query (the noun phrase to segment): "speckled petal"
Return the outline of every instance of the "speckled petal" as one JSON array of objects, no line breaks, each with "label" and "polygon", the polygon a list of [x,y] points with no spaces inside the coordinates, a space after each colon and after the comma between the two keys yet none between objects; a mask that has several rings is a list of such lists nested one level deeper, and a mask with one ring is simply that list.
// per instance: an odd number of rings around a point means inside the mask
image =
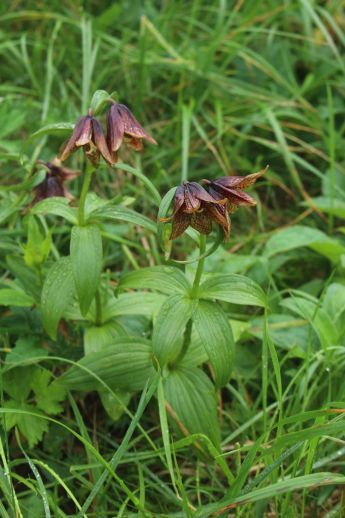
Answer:
[{"label": "speckled petal", "polygon": [[229,239],[230,234],[231,222],[228,213],[227,206],[216,205],[212,204],[207,204],[205,210],[209,215],[215,223],[221,226],[224,232],[225,240]]},{"label": "speckled petal", "polygon": [[190,223],[193,228],[202,234],[206,234],[205,235],[209,234],[212,230],[212,221],[209,215],[206,211],[202,210],[201,211],[193,213],[191,216],[191,223]]},{"label": "speckled petal", "polygon": [[173,219],[172,230],[171,234],[169,238],[171,240],[175,239],[181,235],[187,229],[190,224],[191,220],[191,214],[187,214],[183,212],[180,212],[175,215]]}]

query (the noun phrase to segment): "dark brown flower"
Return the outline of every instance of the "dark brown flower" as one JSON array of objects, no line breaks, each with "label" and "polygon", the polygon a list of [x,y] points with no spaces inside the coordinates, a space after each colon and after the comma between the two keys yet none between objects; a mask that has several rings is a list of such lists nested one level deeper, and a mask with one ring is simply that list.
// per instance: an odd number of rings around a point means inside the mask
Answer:
[{"label": "dark brown flower", "polygon": [[231,213],[238,208],[236,207],[245,205],[252,206],[256,205],[256,200],[246,193],[242,191],[255,183],[257,179],[263,175],[268,167],[256,173],[245,176],[227,176],[219,178],[213,181],[207,180],[203,180],[207,190],[212,197],[219,200],[227,199],[227,208]]},{"label": "dark brown flower", "polygon": [[226,237],[228,237],[230,230],[230,222],[227,211],[224,206],[225,200],[216,200],[202,187],[197,182],[185,182],[177,188],[174,199],[174,208],[172,216],[161,221],[168,221],[172,220],[172,231],[169,239],[173,240],[180,236],[189,226],[203,234],[209,234],[212,229],[212,220],[222,227]]},{"label": "dark brown flower", "polygon": [[136,119],[129,109],[125,105],[113,102],[108,112],[107,119],[107,140],[108,146],[114,160],[116,161],[116,154],[123,141],[127,143],[131,147],[137,151],[141,151],[143,148],[143,140],[153,144],[158,144],[145,130]]},{"label": "dark brown flower", "polygon": [[111,165],[115,163],[109,150],[103,130],[97,119],[90,114],[87,115],[80,117],[76,124],[70,139],[65,143],[59,156],[60,160],[63,161],[67,159],[70,155],[80,147],[84,149],[86,155],[93,164],[97,165],[101,154],[105,161]]},{"label": "dark brown flower", "polygon": [[39,161],[37,162],[46,168],[47,172],[44,180],[34,188],[35,197],[32,203],[33,205],[49,197],[65,197],[69,199],[73,199],[72,194],[67,189],[64,184],[64,182],[71,180],[78,176],[79,172],[68,168],[62,167],[59,159],[55,158],[52,162],[47,162]]}]

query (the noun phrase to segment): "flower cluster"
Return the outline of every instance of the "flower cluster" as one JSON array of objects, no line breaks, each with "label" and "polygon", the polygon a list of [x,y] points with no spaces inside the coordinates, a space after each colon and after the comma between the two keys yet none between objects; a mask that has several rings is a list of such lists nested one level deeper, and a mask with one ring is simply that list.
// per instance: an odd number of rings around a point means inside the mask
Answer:
[{"label": "flower cluster", "polygon": [[131,147],[137,151],[143,150],[143,139],[155,145],[156,142],[144,129],[125,105],[112,101],[111,106],[107,114],[107,134],[105,135],[102,127],[98,120],[93,116],[91,111],[85,116],[80,117],[76,124],[70,139],[63,146],[59,156],[60,160],[64,161],[75,151],[82,147],[88,159],[95,165],[97,165],[101,156],[110,165],[116,164],[117,158],[117,152],[123,142],[127,143]]},{"label": "flower cluster", "polygon": [[88,114],[79,118],[69,139],[62,147],[59,156],[50,162],[44,162],[40,160],[37,162],[45,167],[47,171],[45,178],[34,190],[35,195],[33,205],[44,199],[55,196],[59,197],[74,198],[64,186],[65,182],[76,177],[80,173],[62,166],[62,163],[73,153],[81,147],[91,163],[97,166],[101,156],[110,165],[116,164],[118,158],[117,153],[123,142],[127,144],[136,151],[141,151],[143,147],[143,139],[152,144],[156,144],[155,140],[148,134],[125,105],[111,101],[111,106],[107,114],[107,133],[106,136],[101,125],[90,109]]},{"label": "flower cluster", "polygon": [[34,188],[35,197],[32,203],[35,204],[49,197],[65,197],[70,200],[74,198],[65,186],[64,183],[73,179],[79,175],[78,171],[63,167],[59,159],[56,158],[50,162],[36,161],[45,168],[46,172],[44,180]]},{"label": "flower cluster", "polygon": [[238,207],[243,205],[252,206],[256,205],[256,200],[242,190],[252,185],[259,177],[263,175],[267,168],[256,173],[245,176],[230,176],[222,177],[212,181],[208,180],[203,180],[204,187],[195,182],[185,182],[176,189],[173,206],[173,214],[168,218],[163,219],[162,221],[172,221],[172,231],[170,237],[171,240],[176,239],[190,226],[196,230],[203,234],[209,234],[212,230],[212,223],[214,222],[222,228],[225,239],[229,239],[231,224],[229,213],[233,213]]}]

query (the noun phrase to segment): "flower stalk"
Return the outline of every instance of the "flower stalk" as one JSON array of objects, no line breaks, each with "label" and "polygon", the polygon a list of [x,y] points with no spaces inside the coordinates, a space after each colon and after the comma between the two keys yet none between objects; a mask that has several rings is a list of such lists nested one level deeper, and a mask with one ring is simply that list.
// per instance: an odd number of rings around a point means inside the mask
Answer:
[{"label": "flower stalk", "polygon": [[191,291],[191,298],[197,298],[200,281],[203,273],[204,267],[205,258],[206,242],[206,236],[202,234],[200,234],[199,246],[200,256],[197,267]]},{"label": "flower stalk", "polygon": [[91,183],[92,175],[95,170],[94,165],[87,161],[86,169],[82,187],[81,192],[78,213],[78,222],[81,227],[85,224],[85,207],[86,197]]}]

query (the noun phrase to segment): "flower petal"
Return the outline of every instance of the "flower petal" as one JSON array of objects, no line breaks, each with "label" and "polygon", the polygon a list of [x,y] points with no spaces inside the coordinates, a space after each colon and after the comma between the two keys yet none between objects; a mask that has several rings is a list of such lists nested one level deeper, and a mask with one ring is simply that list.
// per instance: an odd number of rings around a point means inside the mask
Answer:
[{"label": "flower petal", "polygon": [[190,187],[190,183],[186,182],[184,185],[184,209],[183,207],[184,212],[188,213],[192,213],[197,211],[200,207],[201,203],[200,199],[196,196],[195,195]]},{"label": "flower petal", "polygon": [[222,186],[229,188],[244,189],[250,186],[255,183],[257,179],[263,175],[267,170],[268,166],[256,173],[244,176],[227,176],[216,179],[213,183],[216,183]]},{"label": "flower petal", "polygon": [[63,145],[59,155],[59,159],[62,161],[66,160],[76,149],[76,143],[80,137],[81,133],[82,133],[85,122],[85,120],[89,117],[85,116],[82,116],[84,117],[80,117],[76,124],[71,136],[69,140]]},{"label": "flower petal", "polygon": [[115,152],[120,148],[124,135],[124,122],[118,109],[116,104],[112,104],[109,110],[107,118],[107,140],[110,151]]},{"label": "flower petal", "polygon": [[179,210],[182,206],[184,202],[185,198],[185,188],[182,184],[181,186],[177,187],[174,197],[174,204],[173,213],[172,217],[176,215]]},{"label": "flower petal", "polygon": [[81,131],[75,143],[75,146],[80,147],[81,147],[88,144],[92,139],[92,119],[90,116],[86,116],[85,118],[84,116],[84,122],[81,128]]},{"label": "flower petal", "polygon": [[228,213],[227,206],[216,205],[212,204],[207,204],[205,207],[205,211],[207,212],[214,222],[222,227],[225,236],[225,240],[229,239],[230,235],[231,223]]},{"label": "flower petal", "polygon": [[123,104],[117,104],[118,108],[120,111],[124,126],[124,132],[132,137],[144,139],[153,144],[158,144],[145,130],[136,119],[129,109]]},{"label": "flower petal", "polygon": [[222,198],[226,198],[231,204],[238,205],[248,205],[252,206],[256,205],[256,200],[245,192],[241,190],[227,188],[213,181],[212,187],[220,194]]},{"label": "flower petal", "polygon": [[114,160],[114,156],[112,156],[108,148],[104,134],[102,128],[97,119],[93,118],[92,121],[92,126],[93,140],[97,148],[103,157],[105,161],[111,165],[115,163]]},{"label": "flower petal", "polygon": [[172,231],[169,238],[171,240],[175,239],[181,235],[187,229],[190,224],[191,219],[191,215],[183,212],[179,212],[174,216],[173,220]]},{"label": "flower petal", "polygon": [[202,211],[196,212],[191,215],[191,223],[190,223],[193,228],[202,234],[206,234],[205,235],[209,234],[212,230],[212,221],[208,213],[203,210]]},{"label": "flower petal", "polygon": [[195,182],[188,182],[188,187],[190,191],[194,196],[196,198],[203,201],[213,203],[219,203],[219,200],[214,199],[204,188],[197,183]]}]

